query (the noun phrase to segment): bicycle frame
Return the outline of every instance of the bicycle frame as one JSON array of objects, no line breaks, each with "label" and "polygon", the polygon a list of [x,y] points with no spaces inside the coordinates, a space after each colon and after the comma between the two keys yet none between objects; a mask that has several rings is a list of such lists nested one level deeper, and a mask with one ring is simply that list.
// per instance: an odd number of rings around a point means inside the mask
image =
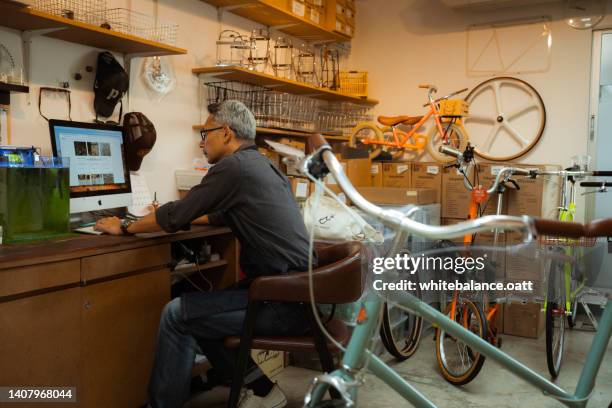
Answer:
[{"label": "bicycle frame", "polygon": [[[409,309],[456,338],[466,343],[473,349],[494,360],[507,370],[569,407],[585,407],[589,398],[612,332],[612,302],[608,301],[600,322],[599,330],[595,334],[574,394],[569,393],[523,364],[447,317],[429,305],[409,293],[395,291],[388,293],[388,298],[399,305]],[[369,352],[366,346],[377,328],[383,299],[375,293],[370,293],[364,303],[366,319],[355,327],[342,360],[341,367],[329,376],[337,376],[346,381],[358,383],[352,374],[366,364],[368,369],[417,408],[436,408],[434,404],[380,359]],[[306,398],[305,406],[312,406],[321,400],[328,389],[328,385],[323,383],[314,383],[311,394]],[[356,399],[357,387],[352,387],[350,391],[353,401]]]},{"label": "bicycle frame", "polygon": [[397,128],[397,126],[392,126],[394,142],[388,141],[384,141],[364,139],[360,142],[363,144],[369,144],[393,147],[398,148],[405,148],[413,150],[422,150],[425,146],[426,137],[417,135],[416,138],[415,143],[407,143],[427,121],[433,114],[434,120],[439,133],[446,142],[447,137],[446,132],[443,127],[440,119],[439,112],[434,101],[430,97],[429,107],[430,105],[429,111],[424,115],[420,121],[416,123],[410,131],[405,132]]}]

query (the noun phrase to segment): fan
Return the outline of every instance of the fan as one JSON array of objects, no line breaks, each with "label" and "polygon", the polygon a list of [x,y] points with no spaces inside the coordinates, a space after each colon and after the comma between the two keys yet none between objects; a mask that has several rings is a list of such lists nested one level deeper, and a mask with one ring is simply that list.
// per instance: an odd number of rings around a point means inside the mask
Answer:
[{"label": "fan", "polygon": [[158,56],[146,58],[144,62],[144,73],[143,73],[145,82],[149,87],[153,91],[161,96],[166,95],[174,89],[175,83],[175,77],[173,68],[168,59],[163,59]]},{"label": "fan", "polygon": [[4,45],[0,43],[0,82],[7,83],[14,81],[15,67],[15,63],[13,57],[8,50]]},{"label": "fan", "polygon": [[604,18],[606,9],[606,0],[566,0],[566,8],[565,13],[566,23],[570,26],[576,29],[589,29],[595,27]]}]

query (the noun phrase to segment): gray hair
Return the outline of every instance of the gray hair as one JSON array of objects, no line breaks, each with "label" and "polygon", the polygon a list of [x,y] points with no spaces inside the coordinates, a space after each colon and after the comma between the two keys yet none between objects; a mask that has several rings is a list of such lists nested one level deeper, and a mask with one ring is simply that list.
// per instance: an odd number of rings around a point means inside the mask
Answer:
[{"label": "gray hair", "polygon": [[254,140],[256,135],[256,124],[254,116],[250,110],[241,102],[236,100],[227,100],[217,104],[212,104],[208,106],[209,112],[214,115],[215,122],[222,126],[226,125],[234,131],[238,139],[249,140]]}]

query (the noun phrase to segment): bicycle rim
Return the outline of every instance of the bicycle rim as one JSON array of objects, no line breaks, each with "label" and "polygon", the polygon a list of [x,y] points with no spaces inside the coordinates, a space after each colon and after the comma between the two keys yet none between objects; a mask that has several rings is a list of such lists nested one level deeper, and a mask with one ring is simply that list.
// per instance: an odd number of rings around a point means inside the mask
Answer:
[{"label": "bicycle rim", "polygon": [[429,155],[435,160],[443,163],[455,160],[455,158],[439,152],[439,147],[443,145],[451,147],[463,152],[467,146],[468,140],[467,133],[463,127],[456,123],[450,124],[446,123],[442,123],[442,128],[446,135],[446,139],[440,134],[436,125],[434,124],[428,132],[426,148]]},{"label": "bicycle rim", "polygon": [[423,319],[405,310],[386,303],[383,312],[383,319],[381,327],[381,336],[384,345],[388,352],[396,358],[401,361],[405,360],[413,355],[416,351],[420,342],[423,324]]},{"label": "bicycle rim", "polygon": [[379,127],[373,122],[365,122],[357,125],[352,131],[349,141],[349,145],[353,147],[359,147],[366,146],[369,150],[369,155],[371,159],[376,158],[381,153],[382,149],[380,145],[374,144],[366,144],[362,143],[362,140],[377,141],[383,141],[383,135]]},{"label": "bicycle rim", "polygon": [[[444,378],[449,382],[455,385],[463,385],[469,383],[476,377],[482,368],[485,360],[485,356],[471,348],[461,341],[448,334],[442,328],[436,328],[436,356],[439,368]],[[467,328],[475,334],[486,340],[486,321],[481,307],[470,301],[464,300],[457,304],[455,314],[455,321],[463,325],[465,315],[467,322]],[[451,304],[448,304],[446,313],[450,317]]]}]

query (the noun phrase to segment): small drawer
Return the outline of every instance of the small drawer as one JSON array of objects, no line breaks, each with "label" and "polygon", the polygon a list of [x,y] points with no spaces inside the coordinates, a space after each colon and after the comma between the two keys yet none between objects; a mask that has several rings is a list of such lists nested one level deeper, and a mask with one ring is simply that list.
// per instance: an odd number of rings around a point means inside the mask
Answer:
[{"label": "small drawer", "polygon": [[159,245],[116,252],[84,258],[82,260],[82,280],[86,282],[91,280],[98,279],[131,272],[167,265],[171,261],[170,244]]},{"label": "small drawer", "polygon": [[78,283],[80,279],[80,259],[59,262],[39,264],[31,266],[22,267],[0,270],[0,298],[6,296],[14,295],[71,284]]}]

